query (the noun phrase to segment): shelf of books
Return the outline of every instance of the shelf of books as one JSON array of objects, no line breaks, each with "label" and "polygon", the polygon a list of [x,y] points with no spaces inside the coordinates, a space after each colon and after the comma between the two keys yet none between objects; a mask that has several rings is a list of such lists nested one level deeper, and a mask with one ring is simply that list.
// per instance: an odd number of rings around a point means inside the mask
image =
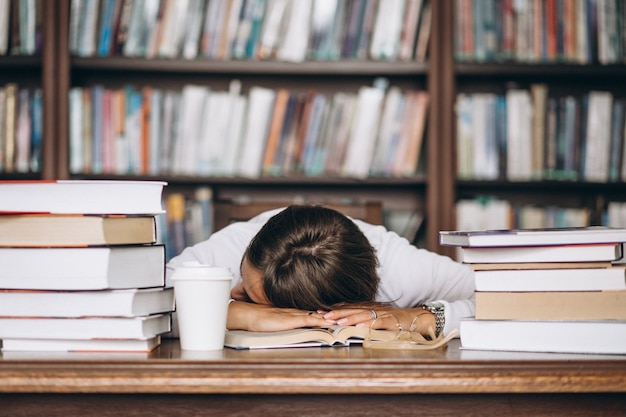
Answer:
[{"label": "shelf of books", "polygon": [[44,71],[42,55],[44,44],[44,22],[43,15],[46,11],[46,7],[35,2],[18,2],[2,1],[0,5],[0,127],[0,177],[6,179],[30,179],[39,178],[42,173],[44,124],[43,115],[43,95]]},{"label": "shelf of books", "polygon": [[[500,9],[489,3],[454,0],[454,43],[452,49],[455,61],[454,82],[456,86],[454,110],[455,119],[457,227],[505,228],[558,227],[615,224],[615,215],[609,216],[609,206],[622,200],[626,168],[624,155],[626,136],[625,123],[626,41],[621,34],[624,30],[624,7],[620,1],[502,1]],[[468,217],[477,213],[484,213],[478,217]],[[501,215],[492,217],[491,210]]]},{"label": "shelf of books", "polygon": [[64,0],[60,51],[68,50],[67,72],[61,80],[59,108],[67,109],[67,118],[60,121],[59,148],[68,163],[60,166],[61,178],[92,178],[165,179],[184,194],[186,202],[195,200],[194,188],[208,186],[215,200],[265,199],[326,202],[343,201],[383,200],[388,217],[424,210],[427,186],[427,146],[430,112],[429,68],[426,60],[431,29],[431,1],[420,0],[362,1],[354,2],[307,0],[297,4],[286,0],[215,1],[196,0],[179,4],[168,2],[101,1],[99,7],[81,0]]}]

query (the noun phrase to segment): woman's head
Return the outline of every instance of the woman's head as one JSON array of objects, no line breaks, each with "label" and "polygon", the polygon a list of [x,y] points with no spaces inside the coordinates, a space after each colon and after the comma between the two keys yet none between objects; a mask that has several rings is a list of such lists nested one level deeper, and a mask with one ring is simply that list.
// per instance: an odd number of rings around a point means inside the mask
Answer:
[{"label": "woman's head", "polygon": [[277,307],[292,307],[306,310],[327,309],[341,303],[365,303],[374,301],[379,281],[376,271],[377,261],[375,250],[361,231],[350,219],[335,210],[315,205],[292,205],[274,216],[268,221],[251,241],[244,255],[244,262],[262,277],[262,286],[265,297],[269,303]]}]

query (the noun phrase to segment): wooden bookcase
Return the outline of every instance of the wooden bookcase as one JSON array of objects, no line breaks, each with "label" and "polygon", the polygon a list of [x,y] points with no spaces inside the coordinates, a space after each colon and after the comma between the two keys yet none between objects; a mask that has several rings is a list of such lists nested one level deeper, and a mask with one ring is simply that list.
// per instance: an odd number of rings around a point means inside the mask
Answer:
[{"label": "wooden bookcase", "polygon": [[[309,61],[302,63],[267,61],[225,61],[202,59],[191,60],[179,59],[131,59],[122,57],[102,58],[83,58],[71,56],[68,43],[70,12],[70,0],[58,0],[59,10],[58,54],[61,58],[58,64],[58,88],[61,93],[57,97],[56,106],[63,114],[57,120],[56,164],[59,178],[110,178],[106,175],[78,175],[69,173],[69,137],[68,92],[73,85],[86,86],[98,83],[115,86],[124,83],[142,85],[181,86],[190,82],[224,89],[233,78],[240,80],[244,90],[256,84],[272,88],[283,86],[302,90],[312,85],[321,92],[356,91],[361,85],[370,85],[377,77],[386,77],[391,84],[403,88],[416,88],[429,91],[432,98],[439,89],[434,85],[429,64],[421,62],[351,61]],[[316,201],[355,199],[362,201],[382,200],[384,205],[404,209],[418,209],[436,214],[427,216],[427,230],[437,230],[437,211],[440,186],[436,184],[438,176],[430,172],[438,166],[429,162],[439,153],[436,148],[426,145],[427,172],[408,178],[377,178],[357,179],[337,177],[263,177],[256,179],[222,177],[162,176],[158,178],[169,182],[168,189],[191,193],[194,188],[203,185],[211,186],[215,199],[232,199],[242,195],[257,198],[292,198],[301,196]],[[437,233],[429,232],[425,244],[431,248],[437,248]],[[438,112],[431,112],[427,124],[430,132],[436,124],[432,116]],[[153,176],[125,176],[119,178],[155,179]]]},{"label": "wooden bookcase", "polygon": [[496,195],[518,201],[566,201],[573,206],[601,207],[608,199],[620,199],[626,189],[622,182],[598,183],[544,181],[530,182],[490,181],[458,181],[456,173],[456,123],[455,104],[457,92],[502,90],[510,82],[521,83],[544,82],[561,89],[602,88],[626,95],[626,73],[624,65],[508,64],[457,64],[454,58],[454,0],[433,0],[429,58],[426,63],[406,62],[306,62],[301,64],[267,61],[219,61],[203,59],[191,60],[176,59],[82,58],[70,56],[69,49],[70,0],[41,1],[44,9],[44,50],[42,58],[0,57],[0,72],[3,77],[18,77],[23,70],[40,77],[45,94],[44,163],[40,178],[102,178],[102,175],[71,175],[69,171],[69,91],[72,86],[99,83],[114,85],[129,83],[179,86],[185,83],[195,82],[224,87],[233,78],[240,79],[244,87],[259,83],[268,86],[299,86],[314,85],[332,91],[338,89],[351,90],[383,75],[394,85],[426,89],[430,94],[430,111],[428,116],[425,153],[426,168],[423,175],[412,178],[370,178],[363,180],[340,178],[273,177],[256,179],[187,177],[183,176],[116,176],[120,178],[163,179],[170,183],[169,189],[192,190],[201,185],[211,185],[218,198],[230,198],[239,194],[328,196],[382,199],[385,203],[422,208],[426,216],[427,233],[426,244],[429,249],[452,256],[453,250],[438,245],[438,231],[455,229],[455,204],[458,199],[484,194]]},{"label": "wooden bookcase", "polygon": [[58,5],[53,2],[41,2],[42,26],[42,43],[41,54],[29,55],[10,55],[0,56],[0,83],[4,85],[11,82],[30,88],[41,88],[43,92],[43,114],[42,127],[43,131],[41,167],[40,172],[22,173],[14,173],[0,172],[0,176],[4,179],[45,179],[56,178],[58,165],[56,146],[58,136],[56,132],[58,115],[56,103],[58,92],[58,80],[57,65],[59,58],[57,51],[58,15]]},{"label": "wooden bookcase", "polygon": [[[453,105],[456,95],[460,93],[470,93],[485,92],[503,94],[510,88],[530,89],[533,84],[545,84],[549,90],[549,96],[558,97],[569,95],[579,98],[593,90],[611,92],[615,98],[626,98],[626,74],[624,62],[604,65],[597,63],[595,59],[587,64],[556,62],[516,62],[506,61],[501,63],[487,62],[483,63],[459,62],[454,63],[449,79],[443,83],[450,87],[449,92],[451,101],[443,111],[444,117],[448,117],[449,123],[456,126],[456,117]],[[576,180],[566,180],[546,179],[515,181],[505,179],[487,180],[460,179],[454,174],[445,182],[455,200],[488,196],[508,201],[515,205],[523,205],[530,204],[542,207],[588,208],[590,212],[590,225],[600,225],[604,223],[603,215],[608,201],[624,201],[624,193],[626,186],[622,180],[603,182],[593,182],[582,179],[580,174]],[[456,165],[456,144],[450,141],[447,145],[448,152],[444,151]],[[447,42],[448,49],[444,54],[451,60],[454,55],[454,44]],[[457,132],[449,132],[445,137],[455,141]],[[451,12],[446,19],[452,31],[453,16]],[[449,172],[456,172],[456,168],[453,164]],[[452,9],[453,1],[449,1],[449,10]],[[448,224],[455,224],[451,218]]]}]

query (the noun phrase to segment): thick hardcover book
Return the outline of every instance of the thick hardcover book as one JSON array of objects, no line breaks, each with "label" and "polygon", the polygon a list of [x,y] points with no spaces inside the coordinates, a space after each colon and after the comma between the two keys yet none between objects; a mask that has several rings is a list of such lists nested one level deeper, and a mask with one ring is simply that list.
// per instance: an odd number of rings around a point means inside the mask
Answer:
[{"label": "thick hardcover book", "polygon": [[145,244],[156,244],[156,224],[154,216],[131,216],[119,215],[115,216],[97,215],[70,215],[26,214],[19,215],[0,214],[0,246],[7,247],[21,247],[82,246]]},{"label": "thick hardcover book", "polygon": [[30,317],[14,318],[0,317],[0,339],[29,339],[33,338],[52,339],[76,339],[80,340],[97,339],[142,339],[149,338],[171,331],[171,314],[165,314],[148,316],[134,317],[95,317],[73,318],[52,318]]},{"label": "thick hardcover book", "polygon": [[475,318],[481,320],[626,320],[626,290],[612,290],[610,291],[577,291],[567,292],[563,291],[547,292],[475,292]]},{"label": "thick hardcover book", "polygon": [[608,243],[606,244],[582,244],[576,245],[572,244],[541,246],[521,246],[499,247],[463,247],[460,253],[461,261],[465,263],[475,264],[480,263],[509,263],[570,262],[584,262],[615,261],[621,258],[623,254],[622,243]]},{"label": "thick hardcover book", "polygon": [[159,287],[161,288],[117,290],[82,291],[35,291],[13,290],[0,290],[0,316],[5,317],[79,317],[96,316],[103,317],[110,316],[121,317],[144,316],[154,314],[170,312],[174,310],[174,293],[173,288]]},{"label": "thick hardcover book", "polygon": [[150,245],[148,246],[125,246],[74,248],[0,248],[0,263],[2,270],[0,277],[0,288],[7,289],[58,290],[86,290],[143,288],[164,286],[165,258],[164,245]]},{"label": "thick hardcover book", "polygon": [[91,339],[87,340],[65,339],[41,339],[37,338],[33,339],[22,338],[10,339],[2,339],[1,344],[2,352],[22,351],[25,352],[150,352],[160,345],[162,336],[158,335],[153,337],[142,339]]},{"label": "thick hardcover book", "polygon": [[547,228],[471,231],[440,231],[440,245],[468,247],[525,246],[606,243],[617,243],[626,242],[626,229],[597,226],[585,227]]},{"label": "thick hardcover book", "polygon": [[[305,347],[334,346],[348,346],[353,343],[361,344],[371,330],[366,327],[346,326],[335,326],[327,328],[305,328],[274,332],[255,332],[239,330],[227,330],[225,338],[225,346],[236,349],[259,349]],[[381,330],[372,330],[371,335],[373,339],[383,341],[393,340],[398,332]]]},{"label": "thick hardcover book", "polygon": [[626,321],[526,321],[504,320],[483,320],[463,319],[460,325],[460,337],[462,349],[473,349],[482,350],[575,353],[614,354],[626,354]]},{"label": "thick hardcover book", "polygon": [[161,201],[163,188],[167,183],[158,181],[134,181],[84,180],[59,180],[55,181],[37,180],[35,181],[0,181],[0,213],[40,213],[73,214],[154,214],[164,213]]}]

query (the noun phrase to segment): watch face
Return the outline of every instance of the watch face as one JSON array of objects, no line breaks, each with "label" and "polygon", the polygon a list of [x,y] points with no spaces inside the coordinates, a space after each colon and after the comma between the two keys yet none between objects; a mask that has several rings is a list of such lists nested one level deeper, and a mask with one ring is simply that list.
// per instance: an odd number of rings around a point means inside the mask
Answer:
[{"label": "watch face", "polygon": [[424,305],[430,308],[439,309],[443,309],[444,307],[444,305],[442,303],[438,302],[428,302],[424,304]]}]

